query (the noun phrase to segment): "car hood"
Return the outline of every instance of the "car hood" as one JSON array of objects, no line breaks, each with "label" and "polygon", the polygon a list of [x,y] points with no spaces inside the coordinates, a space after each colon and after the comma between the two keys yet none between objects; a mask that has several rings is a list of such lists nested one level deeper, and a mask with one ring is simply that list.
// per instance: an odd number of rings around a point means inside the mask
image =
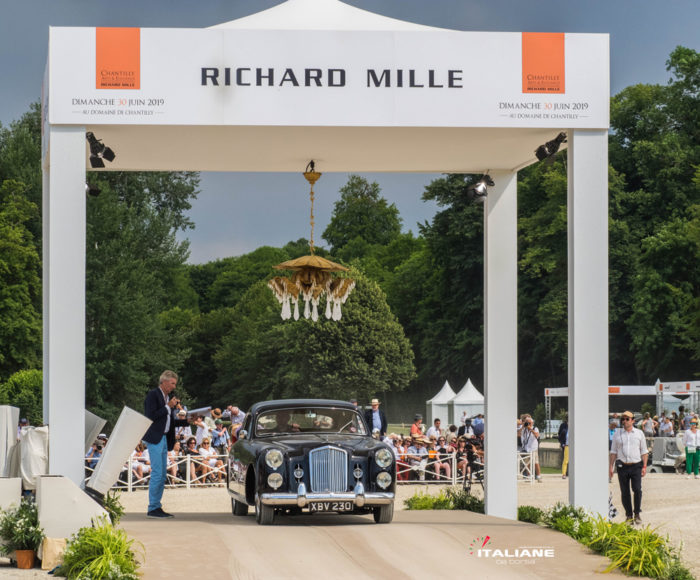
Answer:
[{"label": "car hood", "polygon": [[374,450],[389,447],[384,443],[367,436],[349,436],[345,434],[322,434],[299,434],[283,435],[258,439],[259,443],[275,447],[286,453],[306,453],[315,448],[331,445],[344,449],[355,455],[365,455]]}]

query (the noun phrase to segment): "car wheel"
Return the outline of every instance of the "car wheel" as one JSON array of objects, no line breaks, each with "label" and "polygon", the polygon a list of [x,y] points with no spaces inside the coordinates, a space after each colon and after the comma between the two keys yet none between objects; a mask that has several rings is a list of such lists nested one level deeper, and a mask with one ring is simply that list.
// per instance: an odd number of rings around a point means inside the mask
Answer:
[{"label": "car wheel", "polygon": [[391,522],[393,518],[394,506],[392,502],[391,504],[385,505],[380,506],[373,509],[373,515],[375,523],[382,524],[387,524]]},{"label": "car wheel", "polygon": [[264,504],[260,501],[259,496],[256,495],[255,505],[256,509],[256,520],[258,524],[263,525],[269,525],[273,524],[275,512],[273,507]]},{"label": "car wheel", "polygon": [[653,465],[648,468],[649,473],[662,473],[662,471],[663,471],[661,467],[656,465]]},{"label": "car wheel", "polygon": [[232,514],[235,516],[244,516],[248,514],[248,505],[244,503],[231,498],[232,510]]}]

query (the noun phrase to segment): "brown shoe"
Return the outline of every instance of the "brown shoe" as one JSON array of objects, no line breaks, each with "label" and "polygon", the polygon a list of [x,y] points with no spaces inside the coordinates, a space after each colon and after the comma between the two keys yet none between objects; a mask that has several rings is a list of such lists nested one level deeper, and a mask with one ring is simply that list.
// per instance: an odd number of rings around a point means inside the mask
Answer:
[{"label": "brown shoe", "polygon": [[636,525],[640,525],[642,524],[642,520],[639,514],[636,514],[634,518],[634,522]]}]

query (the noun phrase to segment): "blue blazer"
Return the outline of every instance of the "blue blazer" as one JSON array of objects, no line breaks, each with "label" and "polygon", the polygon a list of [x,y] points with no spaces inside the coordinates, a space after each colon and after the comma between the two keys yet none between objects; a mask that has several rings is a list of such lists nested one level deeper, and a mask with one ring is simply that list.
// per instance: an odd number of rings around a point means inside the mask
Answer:
[{"label": "blue blazer", "polygon": [[[380,436],[385,437],[388,426],[388,423],[385,414],[383,410],[379,409],[380,421],[381,421]],[[364,416],[371,434],[373,427],[373,413],[372,408],[364,411]]]},{"label": "blue blazer", "polygon": [[[177,419],[175,409],[166,406],[162,391],[158,388],[154,388],[148,392],[144,404],[145,412],[145,416],[153,421],[153,422],[145,434],[142,439],[148,443],[155,444],[159,443],[164,435],[166,436],[168,450],[172,450],[175,442],[175,427],[188,425],[187,420]],[[169,431],[165,432],[168,414],[171,416]]]}]

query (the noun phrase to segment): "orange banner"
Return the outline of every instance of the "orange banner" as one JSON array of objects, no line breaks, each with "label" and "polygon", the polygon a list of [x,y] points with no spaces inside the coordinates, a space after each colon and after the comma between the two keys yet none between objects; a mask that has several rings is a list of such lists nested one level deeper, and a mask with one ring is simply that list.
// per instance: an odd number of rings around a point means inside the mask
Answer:
[{"label": "orange banner", "polygon": [[140,28],[96,28],[96,89],[140,89]]},{"label": "orange banner", "polygon": [[522,33],[522,93],[528,93],[561,94],[565,93],[565,33]]}]

